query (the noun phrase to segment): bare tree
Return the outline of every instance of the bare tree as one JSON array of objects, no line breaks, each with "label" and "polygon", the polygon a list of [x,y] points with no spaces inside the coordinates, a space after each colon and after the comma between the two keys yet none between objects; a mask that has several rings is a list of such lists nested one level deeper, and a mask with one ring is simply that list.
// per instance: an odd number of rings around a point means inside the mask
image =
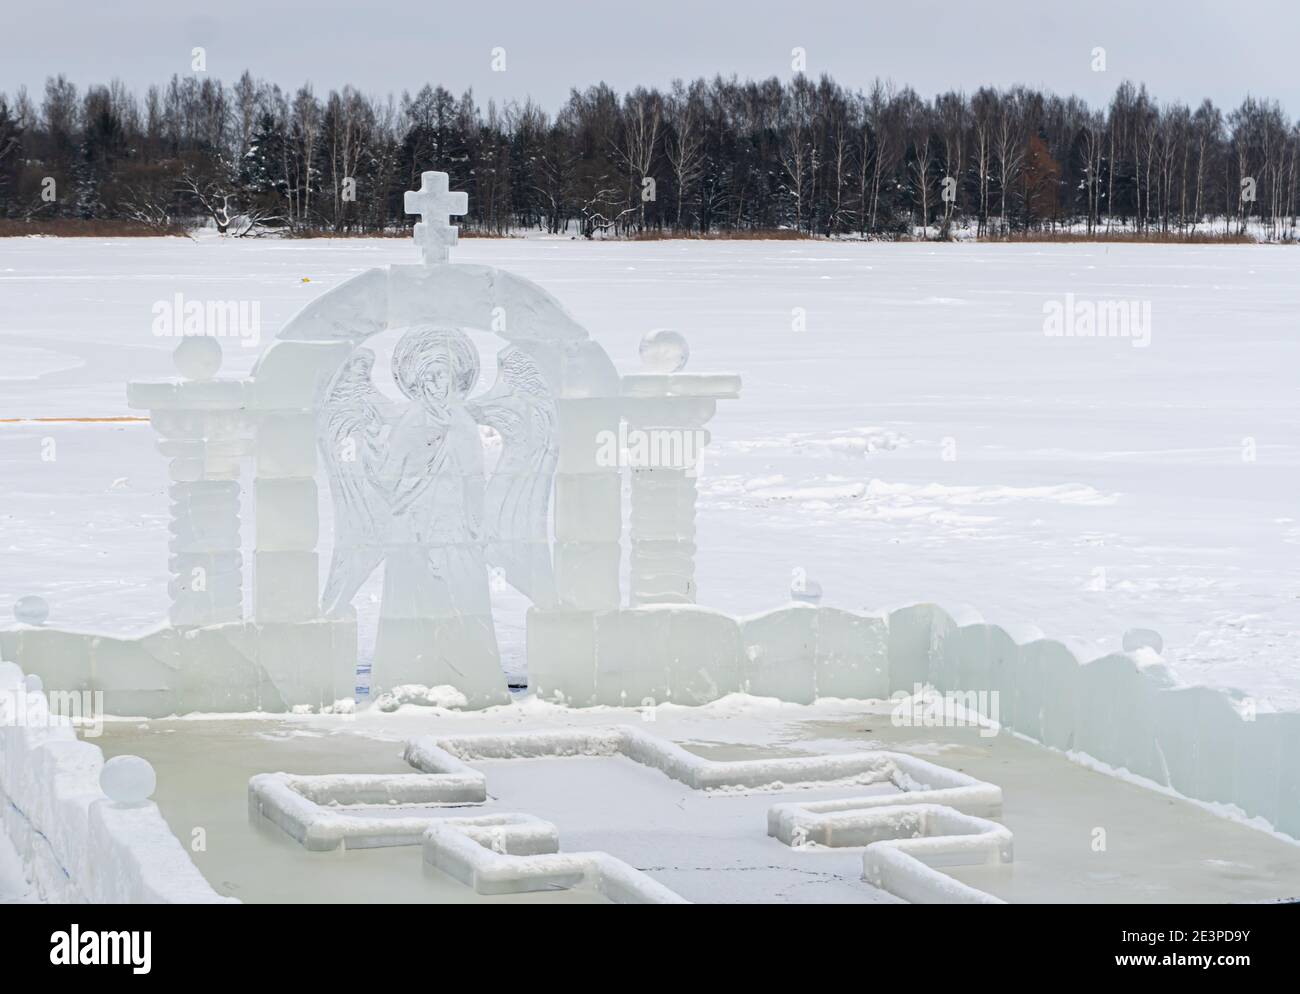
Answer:
[{"label": "bare tree", "polygon": [[1008,207],[1008,194],[1020,171],[1024,154],[1024,139],[1017,113],[1017,109],[1008,97],[1000,101],[995,128],[995,141],[997,180],[1000,192],[1000,225],[1002,234],[1009,232]]},{"label": "bare tree", "polygon": [[[637,202],[638,230],[646,228],[647,178],[651,178],[651,171],[657,146],[662,113],[662,101],[658,94],[639,88],[626,96],[623,108],[621,138],[613,147],[616,157],[623,162],[628,174],[628,202]],[[629,212],[622,211],[618,217],[626,216]]]},{"label": "bare tree", "polygon": [[920,136],[913,143],[914,154],[909,164],[909,174],[914,201],[919,202],[920,210],[920,225],[928,239],[929,214],[931,201],[933,154],[934,142],[926,125],[922,125],[923,129]]},{"label": "bare tree", "polygon": [[334,231],[341,231],[346,227],[349,202],[346,198],[346,190],[349,185],[354,192],[361,159],[366,153],[373,124],[373,114],[367,102],[352,87],[345,87],[342,94],[332,91],[328,97],[323,120],[323,129],[328,136],[330,177],[333,200],[332,208]]},{"label": "bare tree", "polygon": [[304,86],[297,92],[292,107],[292,127],[297,139],[297,150],[291,161],[292,187],[296,194],[297,219],[306,222],[311,215],[311,195],[316,172],[314,165],[321,114],[320,106],[314,97],[310,86]]},{"label": "bare tree", "polygon": [[1081,140],[1080,146],[1084,165],[1084,178],[1087,207],[1087,228],[1089,235],[1094,232],[1099,222],[1100,212],[1100,180],[1105,144],[1105,121],[1098,113],[1086,122],[1080,136]]},{"label": "bare tree", "polygon": [[241,207],[239,193],[230,177],[232,172],[224,160],[219,160],[217,168],[204,176],[192,167],[186,167],[178,179],[178,189],[195,203],[202,213],[212,221],[219,234],[242,238],[254,234],[267,225],[284,219],[271,209],[255,207]]},{"label": "bare tree", "polygon": [[1252,186],[1257,186],[1256,178],[1251,175],[1251,161],[1252,143],[1256,112],[1255,100],[1248,97],[1239,108],[1231,113],[1228,120],[1236,168],[1237,188],[1236,211],[1239,234],[1244,233],[1251,208],[1247,205],[1255,202],[1247,195]]},{"label": "bare tree", "polygon": [[864,164],[868,156],[866,146],[870,139],[875,147],[871,150],[872,172],[869,206],[867,210],[867,230],[873,233],[877,230],[881,189],[888,171],[892,169],[893,161],[899,145],[890,137],[899,116],[892,84],[882,84],[878,79],[874,84],[867,104],[866,123],[862,134]]},{"label": "bare tree", "polygon": [[950,92],[939,97],[936,101],[936,109],[943,147],[945,178],[951,177],[953,197],[943,201],[944,224],[943,228],[945,235],[952,221],[953,215],[961,210],[961,194],[964,169],[964,145],[968,121],[968,103],[963,93]]},{"label": "bare tree", "polygon": [[972,100],[973,122],[973,139],[972,158],[977,186],[978,213],[977,218],[977,232],[982,235],[986,231],[989,207],[989,188],[991,175],[994,134],[997,106],[997,95],[991,90],[981,87]]},{"label": "bare tree", "polygon": [[698,80],[688,91],[680,81],[674,81],[672,93],[667,102],[667,130],[665,140],[665,153],[673,173],[676,197],[675,225],[680,230],[686,230],[683,220],[684,204],[688,189],[699,179],[703,162],[703,140],[700,104],[703,85]]}]

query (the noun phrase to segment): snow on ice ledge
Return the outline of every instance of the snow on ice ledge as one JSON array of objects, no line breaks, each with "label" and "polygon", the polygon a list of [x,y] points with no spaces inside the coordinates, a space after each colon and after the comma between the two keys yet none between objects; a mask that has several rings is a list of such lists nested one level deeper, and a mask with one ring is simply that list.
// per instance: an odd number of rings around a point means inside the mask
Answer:
[{"label": "snow on ice ledge", "polygon": [[[238,903],[216,894],[196,868],[152,801],[130,806],[113,803],[100,788],[99,776],[105,760],[99,747],[78,739],[68,718],[50,714],[45,693],[25,687],[23,672],[13,663],[0,662],[0,692],[6,699],[5,720],[0,721],[0,828],[11,840],[22,861],[24,872],[41,900],[62,903]],[[14,701],[22,703],[22,716],[14,714]]]},{"label": "snow on ice ledge", "polygon": [[571,888],[584,885],[617,904],[687,904],[683,898],[644,873],[605,852],[559,853],[558,832],[553,824],[526,814],[441,820],[429,826],[422,838],[424,861],[483,894],[509,894]]},{"label": "snow on ice ledge", "polygon": [[347,774],[305,777],[282,773],[254,775],[249,782],[249,815],[270,820],[310,851],[421,845],[425,861],[481,894],[503,894],[587,887],[617,903],[683,903],[680,896],[631,866],[604,852],[560,853],[557,826],[528,814],[434,817],[425,814],[400,817],[368,817],[347,813],[360,805],[382,805],[386,811],[405,805],[477,804],[486,801],[484,776],[452,759],[448,771],[436,774]]}]

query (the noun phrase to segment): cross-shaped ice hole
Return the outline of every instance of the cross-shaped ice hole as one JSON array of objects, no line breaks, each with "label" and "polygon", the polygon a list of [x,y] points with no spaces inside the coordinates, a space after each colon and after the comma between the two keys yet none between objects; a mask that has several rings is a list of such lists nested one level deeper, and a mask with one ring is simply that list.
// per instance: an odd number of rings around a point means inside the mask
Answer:
[{"label": "cross-shaped ice hole", "polygon": [[[1002,814],[1001,788],[908,754],[880,751],[713,761],[627,724],[421,738],[407,743],[404,758],[418,773],[303,775],[263,773],[249,779],[250,812],[276,825],[311,851],[421,845],[425,861],[484,893],[511,893],[590,885],[616,902],[661,903],[692,897],[715,900],[721,874],[732,879],[722,886],[737,900],[773,900],[826,851],[862,848],[860,860],[820,875],[832,899],[877,900],[879,891],[909,900],[987,902],[995,898],[931,868],[1012,862],[1012,832],[987,818]],[[643,857],[659,870],[650,875],[609,854],[629,843],[655,846]],[[675,868],[674,841],[690,835],[705,843],[691,869]],[[562,820],[591,848],[560,853],[557,824]],[[686,802],[693,793],[712,794],[720,802],[699,807]],[[775,852],[759,831],[765,815],[767,835],[790,847]],[[551,760],[555,763],[524,769],[515,760]],[[469,815],[438,809],[485,806]],[[582,757],[584,763],[561,771],[554,767]],[[798,794],[772,805],[775,794]],[[592,802],[616,796],[615,806]],[[489,799],[488,776],[498,785]],[[531,812],[546,809],[554,822]],[[873,890],[862,891],[864,873]]]},{"label": "cross-shaped ice hole", "polygon": [[449,249],[458,243],[458,228],[450,224],[450,216],[465,215],[468,210],[468,194],[464,192],[450,192],[448,173],[428,171],[422,173],[421,190],[405,192],[404,209],[407,214],[419,214],[422,220],[415,225],[414,240],[421,250],[424,263],[430,265],[449,262]]}]

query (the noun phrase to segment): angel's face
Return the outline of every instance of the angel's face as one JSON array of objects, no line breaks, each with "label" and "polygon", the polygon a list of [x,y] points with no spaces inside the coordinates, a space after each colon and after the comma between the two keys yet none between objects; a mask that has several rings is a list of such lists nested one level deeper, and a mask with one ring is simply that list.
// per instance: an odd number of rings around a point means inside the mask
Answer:
[{"label": "angel's face", "polygon": [[418,326],[404,334],[393,354],[393,377],[401,392],[411,400],[423,403],[435,409],[442,409],[459,398],[463,400],[472,389],[478,373],[477,354],[469,340],[459,331]]},{"label": "angel's face", "polygon": [[439,406],[445,405],[451,395],[454,381],[451,354],[445,350],[440,350],[429,356],[426,362],[421,364],[419,388],[420,394],[427,402]]}]

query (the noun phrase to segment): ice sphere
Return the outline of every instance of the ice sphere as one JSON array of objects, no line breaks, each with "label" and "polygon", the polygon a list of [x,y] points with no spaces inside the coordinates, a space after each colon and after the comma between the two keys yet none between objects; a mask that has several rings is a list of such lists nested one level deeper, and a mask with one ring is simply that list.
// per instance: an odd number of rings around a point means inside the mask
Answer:
[{"label": "ice sphere", "polygon": [[35,673],[26,675],[24,682],[24,687],[27,693],[33,694],[40,693],[43,689],[43,682],[40,676]]},{"label": "ice sphere", "polygon": [[150,798],[156,787],[156,774],[150,763],[141,757],[130,755],[124,755],[110,758],[101,769],[99,781],[101,788],[111,801],[124,805],[142,804]]},{"label": "ice sphere", "polygon": [[49,605],[43,598],[33,595],[21,597],[14,605],[13,610],[15,619],[20,623],[34,625],[43,625],[49,614]]},{"label": "ice sphere", "polygon": [[790,594],[792,600],[812,604],[820,603],[822,596],[822,589],[819,582],[806,576],[802,569],[795,569],[792,580]]},{"label": "ice sphere", "polygon": [[1132,652],[1142,648],[1149,648],[1154,650],[1157,654],[1161,654],[1163,650],[1163,640],[1159,633],[1151,629],[1134,628],[1126,631],[1121,639],[1124,652]]},{"label": "ice sphere", "polygon": [[643,366],[651,373],[669,374],[678,372],[684,368],[689,358],[689,347],[684,337],[679,333],[670,329],[656,329],[646,334],[641,341],[639,351]]},{"label": "ice sphere", "polygon": [[222,360],[222,351],[220,343],[214,338],[209,336],[193,336],[184,338],[173,352],[173,364],[182,377],[191,380],[207,380],[213,378],[220,368]]}]

